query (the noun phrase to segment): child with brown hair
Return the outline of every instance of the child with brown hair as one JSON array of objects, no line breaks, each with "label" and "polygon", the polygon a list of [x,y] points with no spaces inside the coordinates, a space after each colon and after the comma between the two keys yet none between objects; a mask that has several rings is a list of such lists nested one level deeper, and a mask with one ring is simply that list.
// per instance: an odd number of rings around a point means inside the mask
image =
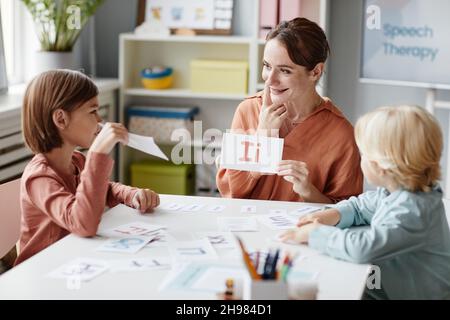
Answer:
[{"label": "child with brown hair", "polygon": [[[109,155],[117,142],[127,144],[128,132],[121,123],[107,123],[101,128],[98,124],[102,121],[98,114],[98,90],[95,84],[86,76],[79,72],[67,70],[53,70],[41,74],[34,78],[28,86],[24,98],[22,117],[22,128],[25,141],[35,155],[25,169],[21,181],[21,202],[22,214],[20,244],[20,251],[15,263],[17,265],[70,233],[85,237],[95,236],[105,207],[112,207],[120,203],[136,208],[143,212],[147,212],[159,205],[159,195],[150,190],[134,188],[108,181],[114,162]],[[89,148],[86,158],[81,152],[76,151],[76,147]]]}]

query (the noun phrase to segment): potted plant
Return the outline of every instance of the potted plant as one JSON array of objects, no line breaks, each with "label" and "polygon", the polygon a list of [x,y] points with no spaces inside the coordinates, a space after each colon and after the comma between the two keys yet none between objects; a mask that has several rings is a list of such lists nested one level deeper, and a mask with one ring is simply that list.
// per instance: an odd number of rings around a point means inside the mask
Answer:
[{"label": "potted plant", "polygon": [[41,50],[37,55],[36,60],[36,73],[51,69],[62,68],[76,69],[80,67],[76,60],[73,48],[83,28],[87,22],[104,0],[22,0],[22,1],[31,14],[36,27],[36,31],[40,42]]}]

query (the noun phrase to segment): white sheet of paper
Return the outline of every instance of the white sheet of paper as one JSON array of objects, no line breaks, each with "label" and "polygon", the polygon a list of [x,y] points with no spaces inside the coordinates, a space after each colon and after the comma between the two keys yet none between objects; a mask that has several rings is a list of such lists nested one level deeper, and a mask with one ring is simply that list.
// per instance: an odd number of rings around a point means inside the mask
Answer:
[{"label": "white sheet of paper", "polygon": [[175,203],[172,203],[165,205],[160,208],[162,209],[172,211],[177,211],[184,207],[186,205],[184,204]]},{"label": "white sheet of paper", "polygon": [[138,221],[122,225],[106,230],[99,230],[98,235],[109,237],[125,237],[137,235],[143,235],[149,232],[161,229],[165,229],[167,227],[160,225],[155,225]]},{"label": "white sheet of paper", "polygon": [[253,135],[247,135],[228,133],[224,133],[223,136],[220,161],[220,167],[223,168],[245,171],[250,171],[266,173],[277,173],[277,165],[282,159],[284,139]]},{"label": "white sheet of paper", "polygon": [[238,293],[242,294],[244,279],[248,279],[248,271],[241,265],[227,265],[215,263],[199,262],[192,262],[182,265],[178,268],[174,268],[162,282],[159,288],[159,291],[176,291],[183,290],[195,292],[204,292],[215,293],[224,292],[226,279],[231,278],[235,279],[235,291],[237,298],[241,298]]},{"label": "white sheet of paper", "polygon": [[190,204],[181,208],[181,211],[186,212],[195,212],[199,211],[206,206],[202,204]]},{"label": "white sheet of paper", "polygon": [[273,230],[282,230],[291,229],[296,227],[297,219],[291,216],[289,216],[285,214],[271,214],[267,215],[259,216],[257,218],[259,222],[267,226],[268,227]]},{"label": "white sheet of paper", "polygon": [[129,147],[133,148],[154,156],[161,158],[165,160],[169,160],[167,157],[155,143],[153,138],[151,137],[143,136],[135,134],[129,133],[128,144]]},{"label": "white sheet of paper", "polygon": [[83,281],[89,281],[101,274],[109,269],[109,264],[105,261],[97,259],[85,258],[76,258],[51,272],[46,276],[53,278],[63,278],[76,280]]},{"label": "white sheet of paper", "polygon": [[113,238],[108,240],[96,249],[99,251],[111,252],[128,253],[136,253],[146,245],[153,237],[138,235],[126,237],[117,238]]},{"label": "white sheet of paper", "polygon": [[231,232],[209,231],[205,231],[207,232],[198,232],[197,231],[196,236],[200,238],[205,238],[210,242],[213,247],[218,248],[228,249],[229,248],[236,248],[237,246],[236,240],[234,236]]},{"label": "white sheet of paper", "polygon": [[219,230],[222,231],[247,232],[251,232],[258,231],[258,227],[257,220],[253,217],[219,217],[218,220]]},{"label": "white sheet of paper", "polygon": [[152,237],[152,239],[147,243],[146,248],[165,247],[167,247],[177,240],[176,239],[175,237],[174,237],[165,230],[159,229],[161,230],[152,231],[145,234],[146,235]]},{"label": "white sheet of paper", "polygon": [[322,207],[306,206],[301,206],[301,207],[295,210],[289,212],[288,214],[297,218],[297,219],[305,215],[314,212],[319,211],[323,208]]},{"label": "white sheet of paper", "polygon": [[116,260],[108,261],[111,268],[111,272],[127,272],[144,271],[156,269],[166,269],[171,267],[171,259],[168,257],[148,257],[144,258],[140,258],[121,260]]},{"label": "white sheet of paper", "polygon": [[276,214],[274,215],[281,214],[287,214],[287,210],[285,209],[272,209],[268,212],[271,214]]},{"label": "white sheet of paper", "polygon": [[207,209],[208,212],[216,213],[223,212],[225,210],[226,206],[224,205],[211,205],[213,206],[209,206]]},{"label": "white sheet of paper", "polygon": [[178,241],[173,243],[169,247],[169,251],[172,257],[177,261],[187,261],[206,260],[210,260],[217,259],[217,254],[216,252],[207,239],[202,239],[200,240],[182,241]]},{"label": "white sheet of paper", "polygon": [[253,205],[245,205],[241,207],[240,212],[243,213],[256,213],[257,209],[257,207]]}]

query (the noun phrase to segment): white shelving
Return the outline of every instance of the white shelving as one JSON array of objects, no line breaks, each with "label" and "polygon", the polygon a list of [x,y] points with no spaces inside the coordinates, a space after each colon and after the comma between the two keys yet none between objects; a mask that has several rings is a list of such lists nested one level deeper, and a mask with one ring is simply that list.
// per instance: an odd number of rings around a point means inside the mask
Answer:
[{"label": "white shelving", "polygon": [[154,90],[150,90],[143,88],[130,88],[125,90],[125,94],[130,96],[165,97],[169,98],[173,97],[182,98],[193,98],[208,99],[235,100],[241,100],[247,96],[243,94],[235,94],[213,93],[203,93],[193,92],[188,89],[176,89]]},{"label": "white shelving", "polygon": [[[265,41],[259,38],[259,0],[235,0],[235,10],[244,10],[237,13],[238,20],[234,22],[235,30],[241,30],[238,35],[228,36],[167,36],[163,37],[139,35],[131,33],[120,34],[119,42],[119,77],[122,87],[120,103],[121,109],[121,121],[125,121],[126,107],[137,104],[142,105],[175,106],[196,106],[200,107],[200,113],[196,119],[202,121],[203,129],[216,128],[224,131],[229,128],[237,105],[247,96],[252,95],[264,88],[264,84],[261,77],[262,59]],[[190,61],[194,59],[231,60],[245,60],[249,63],[248,78],[248,89],[246,93],[240,94],[208,93],[191,92],[190,87]],[[140,71],[144,68],[156,65],[171,66],[174,70],[174,84],[172,89],[162,90],[148,90],[143,88],[140,82]],[[328,0],[301,0],[303,16],[317,22],[327,32],[327,10]],[[132,154],[121,147],[119,175],[121,181],[129,183],[128,165],[134,160]],[[318,87],[319,93],[324,94],[326,82],[324,77]],[[206,145],[201,141],[195,140],[195,146]]]}]

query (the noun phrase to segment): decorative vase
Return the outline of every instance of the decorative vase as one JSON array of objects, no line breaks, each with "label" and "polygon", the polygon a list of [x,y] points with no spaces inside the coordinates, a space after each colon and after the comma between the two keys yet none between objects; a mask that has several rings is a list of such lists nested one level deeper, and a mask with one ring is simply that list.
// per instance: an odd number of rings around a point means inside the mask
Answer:
[{"label": "decorative vase", "polygon": [[81,69],[81,62],[78,56],[75,51],[68,52],[46,51],[38,51],[35,56],[35,60],[34,67],[29,77],[30,79],[39,74],[46,71],[56,69],[68,69],[77,70]]}]

